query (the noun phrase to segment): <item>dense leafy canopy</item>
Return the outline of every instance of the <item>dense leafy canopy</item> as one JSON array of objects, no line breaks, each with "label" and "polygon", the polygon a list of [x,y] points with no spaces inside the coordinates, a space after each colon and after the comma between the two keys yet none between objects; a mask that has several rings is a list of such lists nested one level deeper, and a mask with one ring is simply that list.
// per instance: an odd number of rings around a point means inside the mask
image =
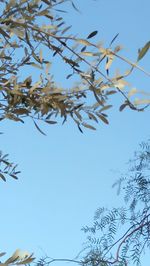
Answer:
[{"label": "dense leafy canopy", "polygon": [[[34,0],[30,1],[18,0],[13,0],[5,1],[1,1],[0,24],[0,120],[7,119],[23,123],[25,117],[29,117],[33,120],[36,127],[43,133],[37,124],[37,120],[42,120],[50,124],[55,124],[57,116],[63,118],[63,122],[67,121],[68,116],[72,118],[82,133],[82,126],[92,129],[96,129],[91,122],[97,123],[101,121],[107,124],[109,123],[106,112],[106,110],[112,107],[108,102],[111,95],[119,93],[123,96],[123,102],[120,107],[121,112],[125,107],[129,107],[133,110],[143,111],[149,104],[150,98],[144,99],[134,100],[133,97],[139,91],[130,87],[126,79],[136,67],[147,75],[149,75],[138,65],[138,61],[142,59],[149,49],[149,41],[139,52],[137,62],[133,63],[118,54],[122,48],[118,45],[113,47],[118,34],[113,39],[106,49],[101,42],[95,43],[91,40],[98,34],[97,30],[89,33],[85,39],[78,37],[74,34],[69,33],[71,26],[66,24],[62,16],[64,14],[67,2],[71,3],[74,9],[78,9],[72,1],[62,0]],[[64,63],[70,67],[70,73],[67,78],[76,77],[78,83],[69,88],[60,87],[53,78],[51,71],[51,65],[55,60],[58,56]],[[110,69],[113,62],[116,58],[125,62],[130,69],[123,73],[115,73],[110,75]],[[35,67],[39,75],[32,74]],[[26,77],[26,73],[32,73]]]}]

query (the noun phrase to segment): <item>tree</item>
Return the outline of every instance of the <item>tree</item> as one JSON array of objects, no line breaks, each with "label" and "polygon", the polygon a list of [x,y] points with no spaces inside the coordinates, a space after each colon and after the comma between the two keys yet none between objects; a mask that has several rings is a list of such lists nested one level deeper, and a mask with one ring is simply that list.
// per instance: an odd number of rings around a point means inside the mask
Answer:
[{"label": "tree", "polygon": [[[83,132],[83,127],[95,130],[93,123],[103,122],[109,124],[108,116],[105,112],[113,106],[109,104],[109,99],[111,95],[118,94],[122,96],[123,101],[120,106],[120,111],[127,107],[136,111],[142,111],[149,106],[149,98],[144,99],[141,93],[141,99],[134,100],[134,95],[140,92],[136,89],[130,88],[127,79],[132,73],[134,69],[138,69],[146,75],[150,76],[147,72],[137,64],[146,54],[150,46],[150,41],[139,51],[136,64],[119,55],[122,46],[113,46],[118,34],[113,39],[108,47],[103,47],[101,43],[95,43],[90,40],[98,33],[96,30],[88,34],[87,38],[74,37],[76,35],[70,33],[70,26],[66,25],[62,15],[64,11],[62,6],[69,2],[76,11],[79,11],[72,0],[35,0],[31,1],[17,0],[1,1],[0,24],[0,83],[0,121],[8,119],[18,122],[24,123],[25,118],[31,118],[33,122],[40,133],[45,134],[38,125],[36,121],[43,121],[48,124],[52,125],[60,121],[60,116],[65,123],[69,117],[74,121],[81,132]],[[79,85],[74,85],[68,89],[60,87],[53,79],[50,68],[53,61],[55,61],[55,57],[59,57],[63,61],[65,65],[70,67],[70,74],[65,78],[69,79],[74,75]],[[117,58],[126,63],[131,69],[120,74],[115,73],[110,75],[110,69],[113,62]],[[34,76],[26,76],[24,73],[28,70],[31,74],[34,67],[38,70],[38,75]],[[6,165],[5,175],[12,164],[2,160],[0,162]],[[13,177],[19,172],[13,170],[10,175]],[[5,181],[4,171],[0,170],[1,177]],[[51,60],[47,60],[47,53],[51,54]],[[126,87],[126,92],[122,89]],[[44,22],[43,26],[41,21]]]},{"label": "tree", "polygon": [[[140,50],[137,58],[137,62],[133,63],[119,54],[121,46],[113,47],[115,40],[118,36],[118,34],[114,37],[109,46],[105,48],[99,42],[98,44],[91,41],[98,32],[96,30],[88,34],[87,38],[83,38],[77,37],[69,32],[70,26],[66,25],[62,15],[63,9],[58,8],[68,2],[77,10],[77,8],[72,0],[36,0],[30,1],[19,0],[1,1],[0,28],[1,39],[0,54],[1,63],[0,70],[1,75],[0,78],[1,95],[0,102],[0,120],[9,119],[18,122],[24,123],[24,119],[27,117],[31,118],[39,131],[44,134],[37,124],[37,120],[41,120],[49,124],[55,124],[57,115],[63,118],[63,124],[70,116],[74,121],[82,133],[82,126],[95,130],[95,127],[90,123],[86,123],[87,119],[91,122],[96,122],[101,121],[108,124],[109,122],[105,111],[113,106],[107,103],[112,94],[120,94],[124,97],[120,107],[120,111],[127,107],[133,110],[142,111],[149,106],[149,99],[144,99],[134,100],[132,96],[139,92],[135,89],[129,89],[127,79],[136,67],[150,77],[150,74],[143,70],[138,63],[144,56],[149,49],[150,41]],[[57,85],[50,72],[50,65],[57,55],[64,63],[64,65],[69,65],[71,73],[65,78],[69,79],[74,75],[79,83],[68,90]],[[116,57],[126,63],[131,69],[123,73],[110,75],[110,68]],[[32,73],[32,68],[36,68],[40,71],[38,77],[22,75],[28,69]],[[47,53],[51,53],[51,60],[47,60]],[[127,92],[122,91],[125,86]]]},{"label": "tree", "polygon": [[84,232],[89,234],[88,239],[90,249],[87,253],[83,261],[84,265],[127,265],[131,262],[135,263],[135,265],[140,265],[140,260],[145,250],[150,248],[150,177],[149,173],[150,167],[150,142],[149,141],[141,143],[140,150],[135,153],[134,159],[130,161],[130,167],[129,172],[118,180],[114,185],[118,187],[118,194],[121,190],[125,203],[124,206],[110,210],[103,208],[99,208],[95,213],[93,226],[89,227],[89,226],[83,228]]},{"label": "tree", "polygon": [[141,265],[141,258],[145,251],[150,249],[150,177],[149,173],[150,167],[150,140],[147,141],[140,144],[140,150],[134,153],[134,158],[129,161],[130,165],[129,171],[116,181],[113,187],[117,187],[117,193],[121,196],[123,196],[124,201],[124,205],[118,208],[114,208],[110,210],[102,207],[96,210],[94,217],[94,221],[92,226],[86,226],[81,229],[88,235],[85,247],[78,255],[75,259],[54,258],[54,259],[48,257],[40,259],[37,264],[39,266],[49,265],[56,262],[68,262],[78,264],[84,266],[108,266],[113,265],[118,266],[137,265]]},{"label": "tree", "polygon": [[[32,119],[35,126],[42,134],[45,134],[38,125],[36,121],[43,121],[49,124],[54,124],[62,118],[64,124],[69,117],[74,121],[81,132],[83,127],[95,130],[93,123],[101,121],[106,124],[110,123],[105,112],[113,106],[109,104],[110,95],[118,94],[122,96],[123,101],[120,106],[120,112],[127,107],[135,111],[143,111],[148,107],[150,102],[149,98],[144,99],[142,94],[139,100],[133,98],[139,91],[128,86],[128,77],[132,74],[133,70],[137,69],[141,71],[146,75],[150,76],[146,71],[139,66],[139,62],[146,54],[150,47],[149,41],[140,49],[135,63],[120,55],[121,46],[114,46],[118,33],[111,41],[109,47],[104,47],[102,44],[91,41],[98,33],[96,30],[88,34],[86,38],[78,37],[70,33],[70,26],[66,25],[64,19],[62,18],[63,10],[61,6],[69,2],[76,11],[78,10],[73,1],[63,0],[35,0],[29,1],[19,0],[1,1],[0,26],[0,58],[1,62],[0,67],[0,121],[8,119],[18,122],[24,123],[26,117]],[[139,263],[139,257],[145,245],[149,245],[149,209],[148,205],[149,199],[149,190],[148,188],[149,182],[143,174],[144,166],[142,158],[134,170],[136,177],[131,179],[127,179],[126,190],[125,194],[128,195],[132,188],[134,197],[130,202],[130,209],[131,213],[130,217],[126,217],[126,211],[123,209],[114,209],[110,212],[103,209],[97,211],[96,221],[93,227],[84,230],[94,233],[103,228],[108,229],[108,234],[102,236],[102,239],[96,239],[96,248],[92,249],[79,264],[105,265],[114,264],[127,264],[126,257],[130,248],[134,243],[133,253],[132,258]],[[51,63],[57,55],[64,62],[64,66],[69,66],[71,72],[66,78],[76,77],[79,84],[68,89],[58,86],[50,72]],[[0,176],[5,182],[7,174],[16,179],[19,172],[14,165],[7,160],[7,155],[0,155],[0,161],[1,165]],[[120,74],[114,74],[110,73],[111,66],[116,57],[131,67],[129,70]],[[125,235],[114,244],[113,239],[116,232],[116,221],[124,223],[129,222],[132,226],[126,231]],[[31,74],[33,68],[37,68],[39,74],[36,76],[25,76],[26,69],[30,69]],[[22,257],[15,254],[15,257],[4,264],[15,263],[19,264]],[[111,256],[109,252],[119,243],[119,247],[116,256]],[[137,202],[139,198],[143,205],[142,211],[138,210],[138,206]],[[47,60],[47,52],[51,53],[51,60]],[[145,158],[148,162],[148,152]],[[93,237],[88,240],[93,243]],[[98,243],[102,243],[102,250]],[[106,215],[102,216],[104,211],[106,211]],[[44,20],[44,25],[40,22]],[[122,89],[126,87],[126,92]],[[27,255],[27,259],[32,258]],[[125,249],[121,248],[125,245]]]}]

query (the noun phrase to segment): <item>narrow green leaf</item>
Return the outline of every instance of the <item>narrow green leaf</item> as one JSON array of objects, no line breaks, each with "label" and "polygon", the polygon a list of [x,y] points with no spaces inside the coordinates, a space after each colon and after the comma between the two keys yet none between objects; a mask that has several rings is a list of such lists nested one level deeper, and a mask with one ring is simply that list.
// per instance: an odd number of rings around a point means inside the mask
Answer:
[{"label": "narrow green leaf", "polygon": [[137,61],[141,60],[145,55],[148,51],[150,47],[150,41],[148,42],[147,42],[143,48],[139,51],[139,53]]},{"label": "narrow green leaf", "polygon": [[88,113],[89,119],[93,120],[98,123],[98,122],[97,118],[91,113]]},{"label": "narrow green leaf", "polygon": [[66,27],[66,28],[62,30],[62,34],[63,34],[71,28],[73,26],[70,26]]},{"label": "narrow green leaf", "polygon": [[110,90],[112,91],[108,91],[107,90],[106,95],[110,95],[115,94],[118,92],[114,90]]},{"label": "narrow green leaf", "polygon": [[99,110],[101,112],[109,109],[114,106],[111,105],[107,105],[103,107]]},{"label": "narrow green leaf", "polygon": [[126,103],[125,103],[121,105],[119,109],[119,111],[123,111],[125,108],[126,107],[129,105]]},{"label": "narrow green leaf", "polygon": [[46,136],[46,134],[42,131],[34,120],[33,121],[38,131],[42,134]]},{"label": "narrow green leaf", "polygon": [[109,124],[109,121],[105,118],[107,117],[102,116],[104,115],[97,114],[100,119],[106,124]]},{"label": "narrow green leaf", "polygon": [[118,36],[119,34],[118,32],[111,41],[110,43],[110,47],[111,46]]},{"label": "narrow green leaf", "polygon": [[78,128],[81,133],[83,133],[83,132],[79,124],[78,123]]},{"label": "narrow green leaf", "polygon": [[89,39],[95,36],[98,32],[97,30],[92,32],[88,35],[87,39]]},{"label": "narrow green leaf", "polygon": [[2,180],[6,182],[6,179],[2,173],[0,173],[0,178],[4,179]]},{"label": "narrow green leaf", "polygon": [[78,12],[79,12],[79,10],[75,5],[73,1],[71,2],[74,9]]},{"label": "narrow green leaf", "polygon": [[84,52],[86,50],[86,46],[83,46],[81,50],[81,52]]},{"label": "narrow green leaf", "polygon": [[86,123],[82,123],[83,126],[90,129],[95,130],[96,130],[96,128]]},{"label": "narrow green leaf", "polygon": [[58,121],[45,120],[46,123],[51,124],[56,124],[57,122]]}]

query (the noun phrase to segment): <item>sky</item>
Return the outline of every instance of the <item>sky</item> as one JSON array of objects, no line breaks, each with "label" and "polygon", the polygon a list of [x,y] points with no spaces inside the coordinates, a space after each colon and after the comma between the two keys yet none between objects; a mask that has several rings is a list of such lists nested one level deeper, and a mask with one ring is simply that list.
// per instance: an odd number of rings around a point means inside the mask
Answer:
[{"label": "sky", "polygon": [[[28,250],[35,253],[36,258],[46,255],[55,258],[74,258],[83,247],[86,237],[81,230],[83,226],[92,224],[94,212],[99,207],[115,207],[120,205],[120,200],[112,186],[118,176],[118,172],[122,172],[127,166],[127,162],[132,157],[140,142],[150,137],[149,110],[139,113],[127,109],[122,112],[118,112],[119,106],[117,101],[109,114],[110,125],[99,123],[96,131],[84,130],[84,134],[81,134],[72,122],[50,126],[41,125],[47,135],[46,137],[40,134],[28,119],[24,125],[9,121],[1,122],[1,131],[5,133],[1,137],[1,150],[10,154],[10,158],[18,163],[21,173],[18,181],[9,179],[6,183],[0,182],[1,208],[1,234],[0,243],[1,251],[6,251],[10,255],[17,248]],[[94,30],[99,30],[98,38],[108,44],[117,33],[120,33],[117,42],[123,45],[126,56],[134,61],[137,57],[137,50],[143,46],[149,39],[149,16],[150,4],[149,0],[128,0],[124,1],[116,0],[83,0],[75,2],[82,13],[77,13],[69,7],[69,12],[65,16],[67,23],[72,25],[72,31],[78,33],[81,37],[85,37]],[[148,78],[139,72],[135,72],[130,81],[141,89],[149,88]],[[53,70],[55,75],[61,83],[65,83],[62,65],[56,65]],[[149,59],[150,54],[146,54],[148,58],[141,61],[141,66],[150,71]],[[142,266],[148,266],[144,257]]]}]

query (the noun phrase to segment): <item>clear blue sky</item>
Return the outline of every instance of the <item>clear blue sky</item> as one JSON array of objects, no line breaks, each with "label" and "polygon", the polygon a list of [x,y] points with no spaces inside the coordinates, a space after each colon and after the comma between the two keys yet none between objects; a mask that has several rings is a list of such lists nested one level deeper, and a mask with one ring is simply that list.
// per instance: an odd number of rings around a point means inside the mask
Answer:
[{"label": "clear blue sky", "polygon": [[[80,231],[81,227],[92,222],[94,212],[99,206],[110,207],[119,205],[120,201],[115,192],[111,187],[116,178],[114,170],[123,171],[126,166],[126,162],[131,158],[140,141],[150,138],[149,110],[143,113],[138,113],[126,110],[120,114],[118,110],[119,105],[110,112],[110,125],[99,124],[96,131],[85,130],[82,135],[72,122],[64,125],[46,126],[41,127],[47,132],[47,138],[40,134],[30,122],[26,121],[25,125],[6,121],[1,124],[1,131],[5,132],[1,137],[1,150],[10,154],[12,160],[18,162],[21,173],[19,181],[9,180],[5,183],[0,182],[1,208],[1,214],[0,245],[1,251],[7,251],[9,256],[17,248],[26,249],[34,252],[37,257],[43,256],[45,251],[51,257],[74,258],[81,249],[86,236]],[[98,38],[108,44],[116,33],[120,34],[117,42],[123,45],[127,56],[132,60],[136,59],[138,48],[142,47],[150,39],[149,28],[149,16],[150,4],[149,0],[128,0],[124,1],[116,0],[81,0],[76,3],[81,11],[81,15],[69,8],[69,13],[65,15],[68,23],[73,25],[72,30],[85,38],[92,30],[99,30]],[[149,84],[148,80],[138,72],[131,79],[132,83],[142,89],[148,88]],[[53,68],[55,76],[63,83],[63,68],[57,66]],[[150,72],[150,53],[145,60],[140,62]],[[148,266],[146,262],[142,266]]]}]

